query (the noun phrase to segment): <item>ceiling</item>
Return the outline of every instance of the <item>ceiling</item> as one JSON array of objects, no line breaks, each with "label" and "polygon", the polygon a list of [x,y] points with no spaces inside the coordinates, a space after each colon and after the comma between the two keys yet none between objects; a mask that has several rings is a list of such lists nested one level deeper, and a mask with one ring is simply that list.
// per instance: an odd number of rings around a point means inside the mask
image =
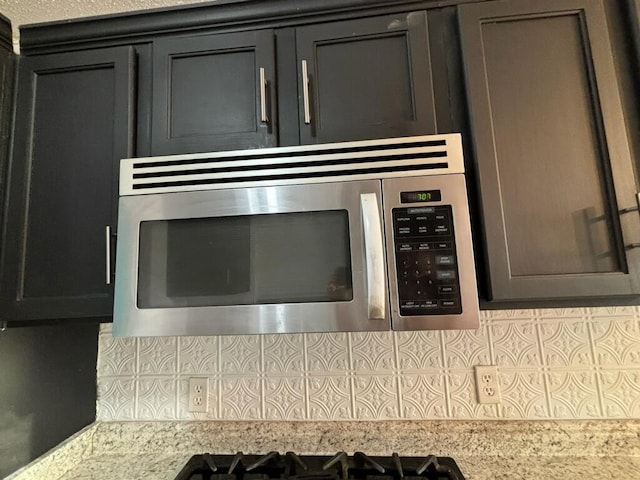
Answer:
[{"label": "ceiling", "polygon": [[212,0],[0,0],[0,13],[11,20],[14,32],[14,45],[17,45],[18,39],[17,27],[21,25],[99,15],[180,5],[200,3]]}]

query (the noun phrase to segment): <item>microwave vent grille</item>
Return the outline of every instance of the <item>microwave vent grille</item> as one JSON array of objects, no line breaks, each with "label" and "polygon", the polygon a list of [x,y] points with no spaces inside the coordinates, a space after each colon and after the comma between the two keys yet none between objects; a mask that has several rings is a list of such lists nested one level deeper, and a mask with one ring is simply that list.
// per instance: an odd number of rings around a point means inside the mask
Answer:
[{"label": "microwave vent grille", "polygon": [[212,153],[126,159],[121,161],[120,178],[120,195],[132,195],[286,184],[357,180],[396,177],[402,175],[425,175],[459,173],[464,172],[461,138],[460,134],[447,134],[303,146]]}]

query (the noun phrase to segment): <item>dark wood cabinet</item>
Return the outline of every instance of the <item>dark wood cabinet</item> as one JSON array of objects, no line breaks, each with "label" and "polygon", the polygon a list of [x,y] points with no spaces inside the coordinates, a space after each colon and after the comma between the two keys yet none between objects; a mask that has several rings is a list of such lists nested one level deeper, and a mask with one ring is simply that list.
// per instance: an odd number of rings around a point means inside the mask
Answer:
[{"label": "dark wood cabinet", "polygon": [[275,101],[275,64],[274,35],[271,29],[246,32],[160,39],[153,42],[153,66],[154,70],[152,132],[152,153],[156,155],[277,146],[277,114]]},{"label": "dark wood cabinet", "polygon": [[[156,155],[267,147],[292,143],[290,137],[302,144],[355,140],[436,133],[434,104],[426,12],[420,11],[352,20],[328,22],[290,29],[291,35],[281,28],[278,43],[275,31],[270,29],[244,32],[157,39],[153,43],[154,88],[153,97],[152,151]],[[279,118],[286,127],[293,123],[297,131],[286,131],[283,143],[279,139]],[[288,88],[279,88],[277,82],[282,82]]]},{"label": "dark wood cabinet", "polygon": [[[640,55],[640,0],[527,0],[422,2],[341,0],[290,2],[266,0],[259,2],[226,2],[133,14],[22,27],[11,157],[0,170],[5,176],[4,243],[1,249],[0,319],[18,320],[109,316],[112,311],[112,288],[106,284],[106,226],[116,227],[118,166],[120,158],[333,142],[460,131],[463,136],[479,269],[494,306],[632,302],[640,296],[640,222],[635,199],[638,167],[632,159],[640,147],[637,77]],[[0,100],[0,121],[7,120],[9,89]],[[11,62],[0,55],[0,76],[10,77]]]},{"label": "dark wood cabinet", "polygon": [[17,105],[8,197],[7,235],[3,261],[2,312],[7,320],[23,320],[109,316],[112,311],[112,288],[107,283],[107,227],[115,226],[119,160],[131,156],[134,137],[133,111],[135,62],[132,47],[119,47],[62,54],[22,57],[19,64]]},{"label": "dark wood cabinet", "polygon": [[459,6],[459,18],[473,143],[480,191],[485,250],[492,300],[569,299],[640,294],[640,225],[635,197],[636,188],[603,0],[529,0],[514,2],[494,1]]},{"label": "dark wood cabinet", "polygon": [[436,126],[426,12],[417,11],[386,16],[327,23],[302,27],[296,29],[296,43],[298,67],[298,87],[300,138],[302,144],[357,140],[436,133]]}]

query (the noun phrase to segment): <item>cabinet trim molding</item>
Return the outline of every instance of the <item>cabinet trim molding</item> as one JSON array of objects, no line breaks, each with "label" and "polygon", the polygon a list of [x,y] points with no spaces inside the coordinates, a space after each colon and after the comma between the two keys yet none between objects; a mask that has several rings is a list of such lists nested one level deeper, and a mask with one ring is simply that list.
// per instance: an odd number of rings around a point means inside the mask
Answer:
[{"label": "cabinet trim molding", "polygon": [[9,19],[4,16],[0,13],[0,46],[1,46],[13,52],[12,31],[12,27]]},{"label": "cabinet trim molding", "polygon": [[285,26],[302,23],[302,19],[338,14],[344,19],[349,13],[378,15],[385,13],[385,9],[410,10],[436,8],[473,2],[477,0],[276,0],[219,0],[215,2],[146,10],[120,14],[116,14],[21,26],[20,31],[21,52],[26,55],[67,51],[99,44],[111,46],[135,41],[146,41],[166,32],[171,34],[216,28],[256,28],[257,18],[264,27]]}]

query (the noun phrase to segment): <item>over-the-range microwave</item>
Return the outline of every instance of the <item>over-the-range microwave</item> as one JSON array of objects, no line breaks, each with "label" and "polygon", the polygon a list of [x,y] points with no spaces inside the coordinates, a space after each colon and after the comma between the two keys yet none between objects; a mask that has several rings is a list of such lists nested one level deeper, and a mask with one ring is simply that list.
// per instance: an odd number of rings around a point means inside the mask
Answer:
[{"label": "over-the-range microwave", "polygon": [[121,160],[118,232],[113,335],[122,336],[255,334],[315,332],[477,328],[479,319],[477,291],[460,134],[448,134],[305,146],[130,159]]}]

